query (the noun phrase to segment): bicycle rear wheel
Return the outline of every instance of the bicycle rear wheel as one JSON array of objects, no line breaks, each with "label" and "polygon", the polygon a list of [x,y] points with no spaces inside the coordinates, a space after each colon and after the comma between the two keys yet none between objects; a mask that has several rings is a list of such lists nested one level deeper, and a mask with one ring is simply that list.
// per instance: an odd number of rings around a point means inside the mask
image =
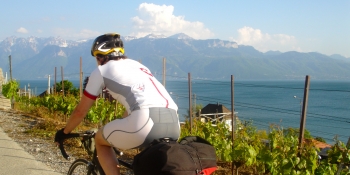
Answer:
[{"label": "bicycle rear wheel", "polygon": [[88,161],[84,159],[78,159],[74,161],[70,167],[68,173],[68,175],[83,175],[98,174],[94,172],[94,168],[91,165],[90,166]]}]

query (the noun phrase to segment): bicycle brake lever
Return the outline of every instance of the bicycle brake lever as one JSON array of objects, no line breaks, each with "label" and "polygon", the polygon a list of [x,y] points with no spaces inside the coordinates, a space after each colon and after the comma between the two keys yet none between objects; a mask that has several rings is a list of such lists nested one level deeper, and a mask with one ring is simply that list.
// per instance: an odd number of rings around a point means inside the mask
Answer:
[{"label": "bicycle brake lever", "polygon": [[61,153],[66,160],[69,160],[70,158],[68,154],[66,152],[63,145],[63,141],[59,142],[59,148],[61,152]]}]

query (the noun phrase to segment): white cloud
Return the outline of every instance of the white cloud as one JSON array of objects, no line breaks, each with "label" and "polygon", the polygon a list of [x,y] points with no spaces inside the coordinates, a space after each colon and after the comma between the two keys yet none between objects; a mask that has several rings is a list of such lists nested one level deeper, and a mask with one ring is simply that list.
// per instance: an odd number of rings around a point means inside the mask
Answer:
[{"label": "white cloud", "polygon": [[24,33],[28,33],[28,30],[22,27],[20,27],[20,28],[16,30],[16,32],[26,34]]},{"label": "white cloud", "polygon": [[277,50],[283,52],[295,50],[293,51],[303,51],[297,45],[297,41],[295,37],[290,35],[282,34],[273,34],[263,33],[260,29],[256,29],[249,27],[245,27],[238,29],[238,38],[236,39],[230,38],[230,40],[232,40],[236,42],[241,45],[248,45],[252,46],[258,50],[264,52],[271,50]]},{"label": "white cloud", "polygon": [[202,22],[194,21],[196,22],[186,21],[184,16],[177,16],[173,15],[174,9],[172,5],[167,6],[165,5],[158,5],[146,3],[140,4],[138,9],[139,15],[132,18],[133,25],[134,31],[129,35],[140,37],[142,37],[152,33],[153,34],[162,34],[168,36],[179,33],[184,33],[196,39],[205,39],[213,37],[214,35],[210,30],[206,28]]},{"label": "white cloud", "polygon": [[53,30],[54,35],[59,36],[63,38],[72,39],[88,39],[93,38],[101,34],[101,32],[93,31],[87,29],[83,29],[79,31],[78,32],[72,29],[64,28],[57,28]]}]

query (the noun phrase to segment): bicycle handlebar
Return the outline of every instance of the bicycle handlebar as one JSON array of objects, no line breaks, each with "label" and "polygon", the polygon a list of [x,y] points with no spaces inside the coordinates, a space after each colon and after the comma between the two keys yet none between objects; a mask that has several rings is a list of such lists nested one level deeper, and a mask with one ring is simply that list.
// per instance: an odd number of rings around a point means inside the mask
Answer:
[{"label": "bicycle handlebar", "polygon": [[[65,142],[63,141],[70,138],[85,137],[90,137],[92,138],[95,134],[95,132],[86,132],[82,133],[74,133],[66,134],[64,140],[63,139],[60,143],[59,141],[59,148],[63,157],[67,160],[71,159],[70,158],[70,157],[66,152],[64,148],[63,142]],[[123,154],[124,153],[120,151],[113,147],[114,150],[117,155],[122,156]]]},{"label": "bicycle handlebar", "polygon": [[65,135],[65,137],[63,141],[62,139],[62,141],[59,142],[59,148],[63,157],[68,160],[71,158],[69,156],[66,152],[63,145],[64,140],[69,139],[70,138],[82,137],[87,136],[92,136],[95,134],[93,133],[72,133]]}]

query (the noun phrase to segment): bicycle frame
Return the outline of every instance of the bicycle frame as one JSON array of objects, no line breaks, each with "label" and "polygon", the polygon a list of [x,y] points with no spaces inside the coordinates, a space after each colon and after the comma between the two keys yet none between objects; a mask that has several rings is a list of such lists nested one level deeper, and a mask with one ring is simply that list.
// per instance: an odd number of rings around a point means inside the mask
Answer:
[{"label": "bicycle frame", "polygon": [[[98,160],[96,149],[94,149],[92,159],[89,165],[88,166],[88,174],[97,174],[95,173],[96,171],[100,172],[101,175],[105,175],[105,174]],[[86,132],[80,133],[71,133],[67,135],[65,139],[81,137],[85,139],[91,139],[94,137],[95,133],[96,132],[87,131]],[[63,141],[62,140],[60,144],[59,142],[59,147],[64,158],[68,160],[70,159],[70,157],[66,152],[63,145]],[[124,161],[117,157],[119,164],[127,168],[132,170],[132,164],[128,163]],[[116,155],[120,156],[123,155],[123,152],[119,151],[117,148],[113,147],[114,152],[115,150]],[[83,142],[86,140],[80,140]]]}]

